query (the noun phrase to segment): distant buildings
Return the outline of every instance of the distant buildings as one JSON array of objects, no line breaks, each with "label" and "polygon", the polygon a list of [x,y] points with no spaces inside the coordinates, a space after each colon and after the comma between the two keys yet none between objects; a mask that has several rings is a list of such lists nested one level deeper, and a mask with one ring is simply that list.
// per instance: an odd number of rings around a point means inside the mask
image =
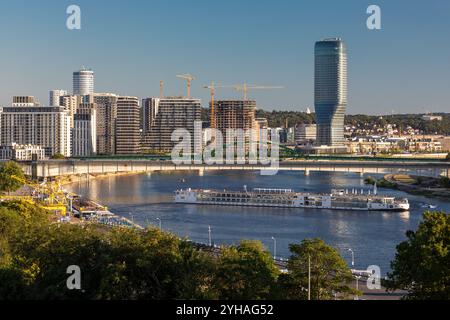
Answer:
[{"label": "distant buildings", "polygon": [[33,96],[14,96],[12,106],[15,107],[30,107],[39,106],[39,103],[37,102]]},{"label": "distant buildings", "polygon": [[[194,122],[201,122],[201,102],[199,99],[183,98],[148,98],[143,101],[143,105],[145,109],[143,113],[143,130],[146,130],[147,132],[144,138],[144,149],[150,151],[170,153],[177,142],[172,142],[172,133],[177,129],[185,129],[191,134],[191,146],[193,147],[195,142],[202,143],[194,140]],[[201,135],[199,138],[202,139]]]},{"label": "distant buildings", "polygon": [[315,124],[300,124],[295,127],[295,140],[296,144],[303,145],[311,145],[315,143],[317,135],[317,125]]},{"label": "distant buildings", "polygon": [[426,121],[441,121],[444,119],[442,118],[444,117],[430,114],[427,114],[422,116],[422,119]]},{"label": "distant buildings", "polygon": [[97,105],[94,103],[85,103],[80,105],[77,112],[74,116],[74,126],[72,130],[72,156],[77,157],[87,157],[95,155],[97,152],[97,120],[96,116],[97,110]]},{"label": "distant buildings", "polygon": [[89,95],[87,100],[91,103],[95,103],[97,106],[97,112],[96,116],[97,120],[97,154],[102,155],[114,155],[116,152],[116,129],[118,96],[112,93],[96,93],[92,95]]},{"label": "distant buildings", "polygon": [[432,136],[405,136],[396,138],[392,138],[380,136],[370,136],[355,138],[346,142],[346,145],[349,153],[353,154],[368,155],[385,154],[406,153],[410,154],[429,153],[440,153],[444,151],[450,151],[444,144],[445,142],[445,137],[430,135]]},{"label": "distant buildings", "polygon": [[71,115],[62,107],[23,106],[3,107],[1,114],[1,141],[0,145],[5,146],[16,144],[23,145],[32,145],[39,146],[45,149],[46,156],[52,156],[56,154],[61,154],[67,157],[71,156]]},{"label": "distant buildings", "polygon": [[61,97],[69,95],[68,94],[68,92],[64,90],[51,90],[49,93],[49,106],[54,107],[62,106],[61,105]]},{"label": "distant buildings", "polygon": [[82,96],[89,95],[94,93],[94,72],[91,70],[84,69],[77,71],[73,73],[73,95],[78,95]]},{"label": "distant buildings", "polygon": [[157,115],[159,111],[159,103],[160,99],[156,98],[146,98],[142,100],[141,113],[141,126],[143,138],[149,135],[152,127],[154,124]]},{"label": "distant buildings", "polygon": [[83,98],[82,96],[72,95],[64,95],[66,96],[61,96],[59,97],[60,101],[59,105],[63,107],[67,111],[68,111],[71,117],[71,128],[75,127],[74,126],[74,116],[77,112],[78,108],[81,103],[83,103]]},{"label": "distant buildings", "polygon": [[27,161],[32,160],[33,155],[36,155],[37,159],[40,160],[46,159],[44,147],[43,149],[41,146],[33,145],[19,145],[15,143],[10,144],[12,145],[4,145],[0,146],[0,160],[6,160]]},{"label": "distant buildings", "polygon": [[267,130],[269,127],[268,120],[265,118],[257,118],[255,119],[256,123],[256,126],[258,130]]},{"label": "distant buildings", "polygon": [[317,137],[316,144],[320,146],[339,147],[344,145],[344,119],[347,103],[347,51],[345,43],[340,38],[333,38],[317,42],[315,46],[315,105],[317,128]]},{"label": "distant buildings", "polygon": [[129,155],[141,153],[140,115],[140,110],[139,99],[135,97],[129,97],[123,96],[117,98],[117,109],[116,132],[116,154],[121,155]]}]

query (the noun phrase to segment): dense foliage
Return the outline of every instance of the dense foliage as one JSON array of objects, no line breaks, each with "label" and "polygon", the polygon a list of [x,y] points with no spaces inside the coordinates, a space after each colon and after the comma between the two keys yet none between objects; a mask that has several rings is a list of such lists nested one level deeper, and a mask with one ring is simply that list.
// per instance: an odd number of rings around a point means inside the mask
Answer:
[{"label": "dense foliage", "polygon": [[[28,204],[19,202],[0,203],[0,299],[106,299],[110,300],[135,299],[305,299],[304,294],[297,294],[296,288],[304,284],[304,275],[298,265],[304,258],[303,249],[313,256],[314,298],[329,299],[331,290],[338,292],[346,292],[350,290],[345,283],[348,279],[340,274],[348,275],[349,271],[335,250],[320,242],[305,242],[298,246],[292,246],[295,259],[292,265],[292,277],[288,274],[281,275],[270,254],[259,241],[243,241],[237,246],[224,248],[219,255],[197,250],[191,243],[155,229],[143,231],[124,229],[106,229],[95,225],[83,226],[52,223],[48,213]],[[69,290],[66,283],[68,278],[67,268],[73,265],[80,266],[82,290]],[[328,279],[326,275],[338,275],[338,278]],[[320,263],[327,263],[322,271]]]},{"label": "dense foliage", "polygon": [[294,244],[289,246],[292,254],[288,264],[288,268],[291,272],[285,276],[284,282],[287,284],[285,292],[289,298],[298,299],[307,298],[308,278],[309,268],[311,273],[311,299],[318,300],[325,300],[332,299],[336,297],[346,298],[359,293],[347,286],[348,283],[352,281],[353,277],[345,261],[335,249],[325,244],[324,240],[318,239],[308,239],[303,241],[300,245]]},{"label": "dense foliage", "polygon": [[392,272],[388,275],[389,279],[387,286],[391,289],[404,289],[408,291],[407,299],[417,300],[434,299],[442,299],[446,300],[450,299],[450,215],[443,213],[438,213],[426,212],[416,232],[411,231],[407,232],[407,240],[398,245],[395,259],[392,263]]},{"label": "dense foliage", "polygon": [[17,180],[12,178],[12,176],[16,176],[20,179],[26,179],[21,168],[18,164],[12,161],[8,161],[0,166],[0,192],[13,192],[19,189],[23,184]]}]

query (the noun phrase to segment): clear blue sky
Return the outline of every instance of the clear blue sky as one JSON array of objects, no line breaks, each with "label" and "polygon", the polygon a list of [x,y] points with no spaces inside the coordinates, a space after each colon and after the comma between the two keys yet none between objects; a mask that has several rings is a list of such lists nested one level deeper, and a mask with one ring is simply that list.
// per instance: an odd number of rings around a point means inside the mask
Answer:
[{"label": "clear blue sky", "polygon": [[[96,91],[143,97],[159,95],[159,80],[165,80],[167,94],[178,95],[185,93],[185,84],[174,76],[179,73],[191,73],[198,78],[193,84],[193,96],[202,98],[205,106],[210,94],[201,87],[213,80],[223,84],[248,83],[262,85],[282,85],[287,89],[252,93],[260,108],[269,109],[303,110],[313,104],[313,58],[314,42],[325,37],[338,36],[344,38],[349,48],[349,113],[378,114],[396,112],[450,111],[450,0],[409,1],[391,0],[327,0],[150,0],[107,1],[103,0],[1,0],[0,5],[0,105],[9,105],[12,95],[36,95],[44,105],[48,103],[48,90],[60,88],[71,91],[71,72],[83,66],[92,68],[96,74]],[[369,4],[379,4],[382,10],[382,31],[369,31],[366,27],[366,10]],[[78,4],[82,11],[82,31],[69,31],[66,27],[66,7],[71,4]],[[227,98],[238,97],[239,93],[227,89],[219,92],[218,97]]]}]

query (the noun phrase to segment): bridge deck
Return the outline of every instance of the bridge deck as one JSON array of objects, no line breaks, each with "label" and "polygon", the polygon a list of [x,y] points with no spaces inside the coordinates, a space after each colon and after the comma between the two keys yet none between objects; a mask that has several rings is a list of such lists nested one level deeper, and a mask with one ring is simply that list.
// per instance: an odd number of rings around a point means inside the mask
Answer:
[{"label": "bridge deck", "polygon": [[189,170],[202,172],[207,171],[241,170],[256,171],[278,170],[279,171],[303,171],[307,173],[314,171],[349,172],[380,174],[409,174],[434,177],[445,176],[449,177],[450,162],[437,161],[433,162],[393,161],[319,161],[315,160],[285,161],[281,162],[276,166],[272,168],[268,165],[236,164],[226,164],[212,165],[200,164],[176,165],[170,161],[132,160],[50,160],[46,161],[39,161],[35,163],[29,162],[22,162],[21,164],[26,174],[32,176],[34,171],[35,175],[40,178],[70,175],[100,174],[134,172],[175,171],[185,171]]}]

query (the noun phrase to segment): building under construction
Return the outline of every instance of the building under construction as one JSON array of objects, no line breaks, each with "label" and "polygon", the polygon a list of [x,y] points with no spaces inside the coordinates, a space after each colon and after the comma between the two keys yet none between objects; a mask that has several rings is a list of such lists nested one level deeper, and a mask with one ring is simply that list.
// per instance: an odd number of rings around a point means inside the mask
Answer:
[{"label": "building under construction", "polygon": [[172,140],[172,135],[175,130],[180,129],[187,130],[191,137],[191,146],[197,143],[201,144],[201,134],[199,138],[200,141],[195,141],[194,126],[196,122],[201,123],[201,102],[199,99],[183,98],[149,98],[143,100],[144,112],[142,113],[143,133],[144,133],[143,146],[144,150],[155,152],[170,153],[177,143]]},{"label": "building under construction", "polygon": [[257,129],[256,116],[256,101],[252,100],[219,100],[214,102],[214,114],[216,126],[216,129],[220,130],[225,137],[226,133],[226,129],[242,129],[244,130]]}]

